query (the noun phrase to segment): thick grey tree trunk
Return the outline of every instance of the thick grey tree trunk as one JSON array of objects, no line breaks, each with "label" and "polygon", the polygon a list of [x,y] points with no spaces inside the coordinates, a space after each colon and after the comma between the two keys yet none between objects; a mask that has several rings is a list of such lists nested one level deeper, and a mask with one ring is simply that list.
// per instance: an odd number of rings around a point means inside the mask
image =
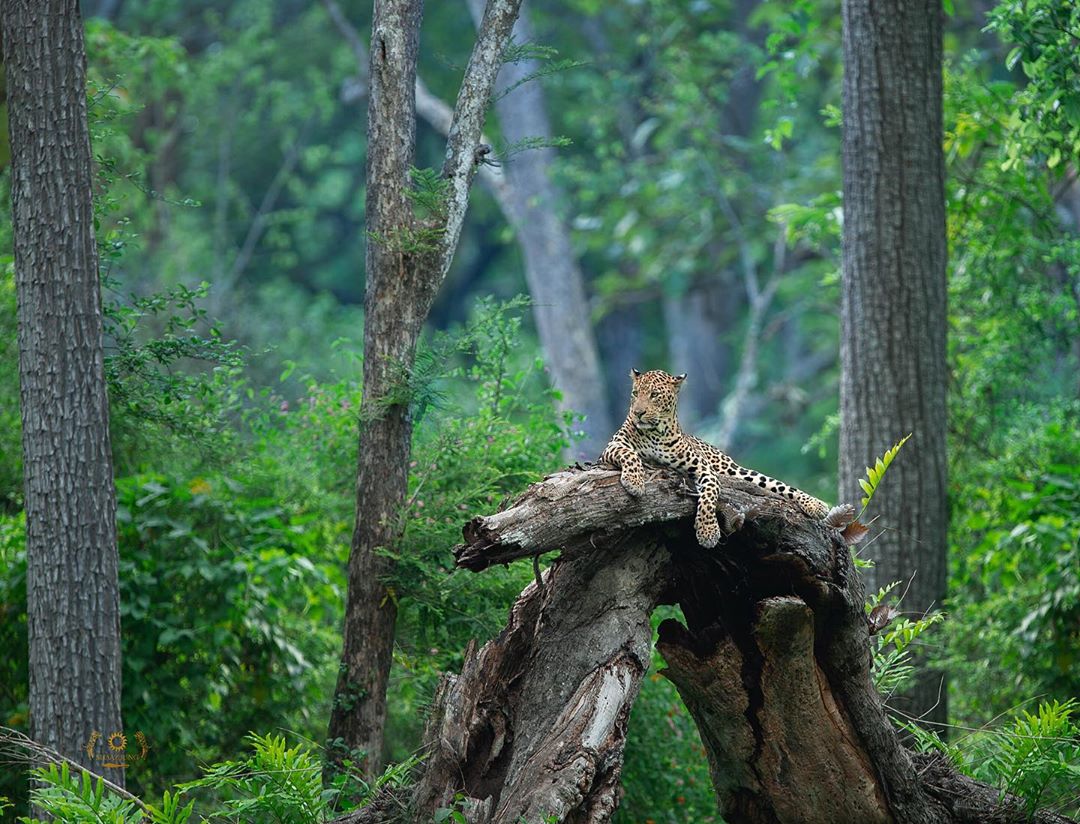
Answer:
[{"label": "thick grey tree trunk", "polygon": [[343,759],[357,754],[361,768],[370,775],[380,771],[387,688],[396,625],[396,604],[385,583],[394,565],[377,550],[394,545],[402,533],[412,429],[406,378],[413,365],[417,340],[456,249],[477,164],[479,140],[484,117],[521,0],[489,0],[448,130],[447,156],[442,171],[446,197],[437,215],[414,215],[410,191],[415,139],[416,65],[423,0],[376,0],[370,53],[366,221],[369,238],[366,261],[363,399],[359,436],[356,519],[349,558],[342,659],[328,729],[328,776]]},{"label": "thick grey tree trunk", "polygon": [[[841,360],[840,500],[857,500],[861,495],[857,482],[876,457],[909,432],[914,436],[890,470],[873,503],[881,534],[869,544],[868,554],[876,564],[869,577],[875,587],[900,579],[908,592],[901,609],[916,614],[941,605],[945,593],[948,506],[946,482],[946,257],[942,112],[942,10],[939,0],[843,0],[844,51],[843,125],[844,201]],[[894,704],[908,713],[936,721],[946,720],[943,674],[923,669],[914,690]]]},{"label": "thick grey tree trunk", "polygon": [[[467,523],[464,544],[454,549],[458,565],[474,571],[551,551],[563,554],[516,599],[504,632],[481,648],[470,645],[460,674],[443,678],[426,732],[426,756],[419,785],[407,798],[386,796],[344,821],[381,823],[399,820],[430,821],[439,809],[457,808],[470,824],[599,823],[608,821],[619,800],[618,784],[629,713],[649,661],[650,613],[658,604],[679,604],[687,623],[661,623],[659,644],[671,678],[697,723],[708,757],[720,811],[730,824],[873,824],[946,824],[1027,821],[1021,802],[955,773],[946,759],[915,756],[904,749],[884,711],[870,674],[870,640],[861,584],[842,530],[809,519],[788,502],[733,479],[724,482],[721,503],[727,516],[743,513],[746,523],[714,551],[698,547],[691,527],[697,501],[687,483],[667,470],[652,473],[644,498],[630,499],[613,470],[562,471],[533,486],[503,511]],[[1061,816],[1039,812],[1034,821],[1064,823]]]},{"label": "thick grey tree trunk", "polygon": [[1,10],[12,157],[12,188],[26,522],[30,737],[123,785],[123,769],[110,769],[87,755],[86,747],[95,731],[102,737],[96,746],[99,755],[109,734],[122,731],[120,629],[114,487],[102,343],[102,312],[92,200],[91,149],[87,122],[86,73],[83,28],[76,0],[4,0]]}]

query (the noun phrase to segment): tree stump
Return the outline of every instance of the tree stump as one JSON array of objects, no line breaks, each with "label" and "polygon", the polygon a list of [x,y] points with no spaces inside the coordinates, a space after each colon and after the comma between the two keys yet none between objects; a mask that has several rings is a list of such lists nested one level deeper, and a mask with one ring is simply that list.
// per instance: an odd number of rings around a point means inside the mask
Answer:
[{"label": "tree stump", "polygon": [[[500,513],[470,520],[455,554],[458,566],[478,572],[489,566],[560,550],[561,556],[518,597],[503,633],[479,649],[471,645],[460,675],[443,677],[427,728],[425,769],[409,805],[409,820],[430,822],[437,809],[458,808],[472,824],[597,824],[608,821],[618,803],[620,771],[629,713],[650,660],[650,612],[661,604],[680,604],[687,624],[669,620],[660,625],[659,644],[671,678],[698,726],[709,760],[720,812],[730,824],[769,822],[840,824],[1029,821],[1019,801],[957,774],[942,760],[912,754],[902,746],[871,680],[871,650],[862,585],[840,531],[810,519],[788,501],[732,478],[722,490],[721,522],[742,525],[712,551],[697,545],[691,524],[697,500],[678,474],[657,470],[648,480],[646,496],[633,500],[621,487],[616,470],[571,468],[535,484]],[[1040,812],[1036,822],[1066,822],[1064,817]],[[355,821],[389,820],[370,813]]]}]

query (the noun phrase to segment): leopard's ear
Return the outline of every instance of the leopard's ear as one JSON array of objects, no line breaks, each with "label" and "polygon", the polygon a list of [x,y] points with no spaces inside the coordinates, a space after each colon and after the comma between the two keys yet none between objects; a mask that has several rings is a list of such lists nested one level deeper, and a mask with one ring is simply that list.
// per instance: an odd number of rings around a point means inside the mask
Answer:
[{"label": "leopard's ear", "polygon": [[682,374],[673,376],[674,381],[678,384],[682,384],[682,382],[686,380],[687,374],[683,372]]},{"label": "leopard's ear", "polygon": [[642,373],[638,370],[636,368],[632,368],[630,372],[630,377],[635,381],[640,377]]}]

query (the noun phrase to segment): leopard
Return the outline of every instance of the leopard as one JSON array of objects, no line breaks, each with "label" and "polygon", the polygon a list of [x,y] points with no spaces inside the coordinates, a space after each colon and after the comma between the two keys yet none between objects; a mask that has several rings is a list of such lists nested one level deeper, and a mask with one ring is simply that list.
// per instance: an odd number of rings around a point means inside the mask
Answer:
[{"label": "leopard", "polygon": [[[795,503],[807,516],[822,520],[831,512],[828,504],[788,484],[738,464],[720,449],[682,430],[678,421],[677,400],[687,374],[672,375],[659,369],[643,372],[633,369],[630,374],[632,381],[631,403],[626,419],[610,440],[599,460],[619,468],[621,485],[634,499],[645,495],[645,463],[672,468],[690,475],[697,488],[698,500],[694,524],[696,540],[705,548],[715,548],[722,536],[717,516],[721,475],[746,481]],[[738,516],[732,530],[741,525],[742,517]]]}]

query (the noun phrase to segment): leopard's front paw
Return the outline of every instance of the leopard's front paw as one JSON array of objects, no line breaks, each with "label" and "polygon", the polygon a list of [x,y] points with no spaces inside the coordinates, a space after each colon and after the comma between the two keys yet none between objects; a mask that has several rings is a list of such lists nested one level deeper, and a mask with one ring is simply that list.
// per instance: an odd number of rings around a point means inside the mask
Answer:
[{"label": "leopard's front paw", "polygon": [[632,497],[642,497],[645,493],[645,486],[644,473],[640,470],[630,470],[624,469],[620,476],[620,480],[623,487]]},{"label": "leopard's front paw", "polygon": [[715,547],[719,542],[721,535],[721,531],[717,520],[715,516],[711,517],[699,517],[695,519],[695,533],[698,543],[702,546],[710,549]]}]

